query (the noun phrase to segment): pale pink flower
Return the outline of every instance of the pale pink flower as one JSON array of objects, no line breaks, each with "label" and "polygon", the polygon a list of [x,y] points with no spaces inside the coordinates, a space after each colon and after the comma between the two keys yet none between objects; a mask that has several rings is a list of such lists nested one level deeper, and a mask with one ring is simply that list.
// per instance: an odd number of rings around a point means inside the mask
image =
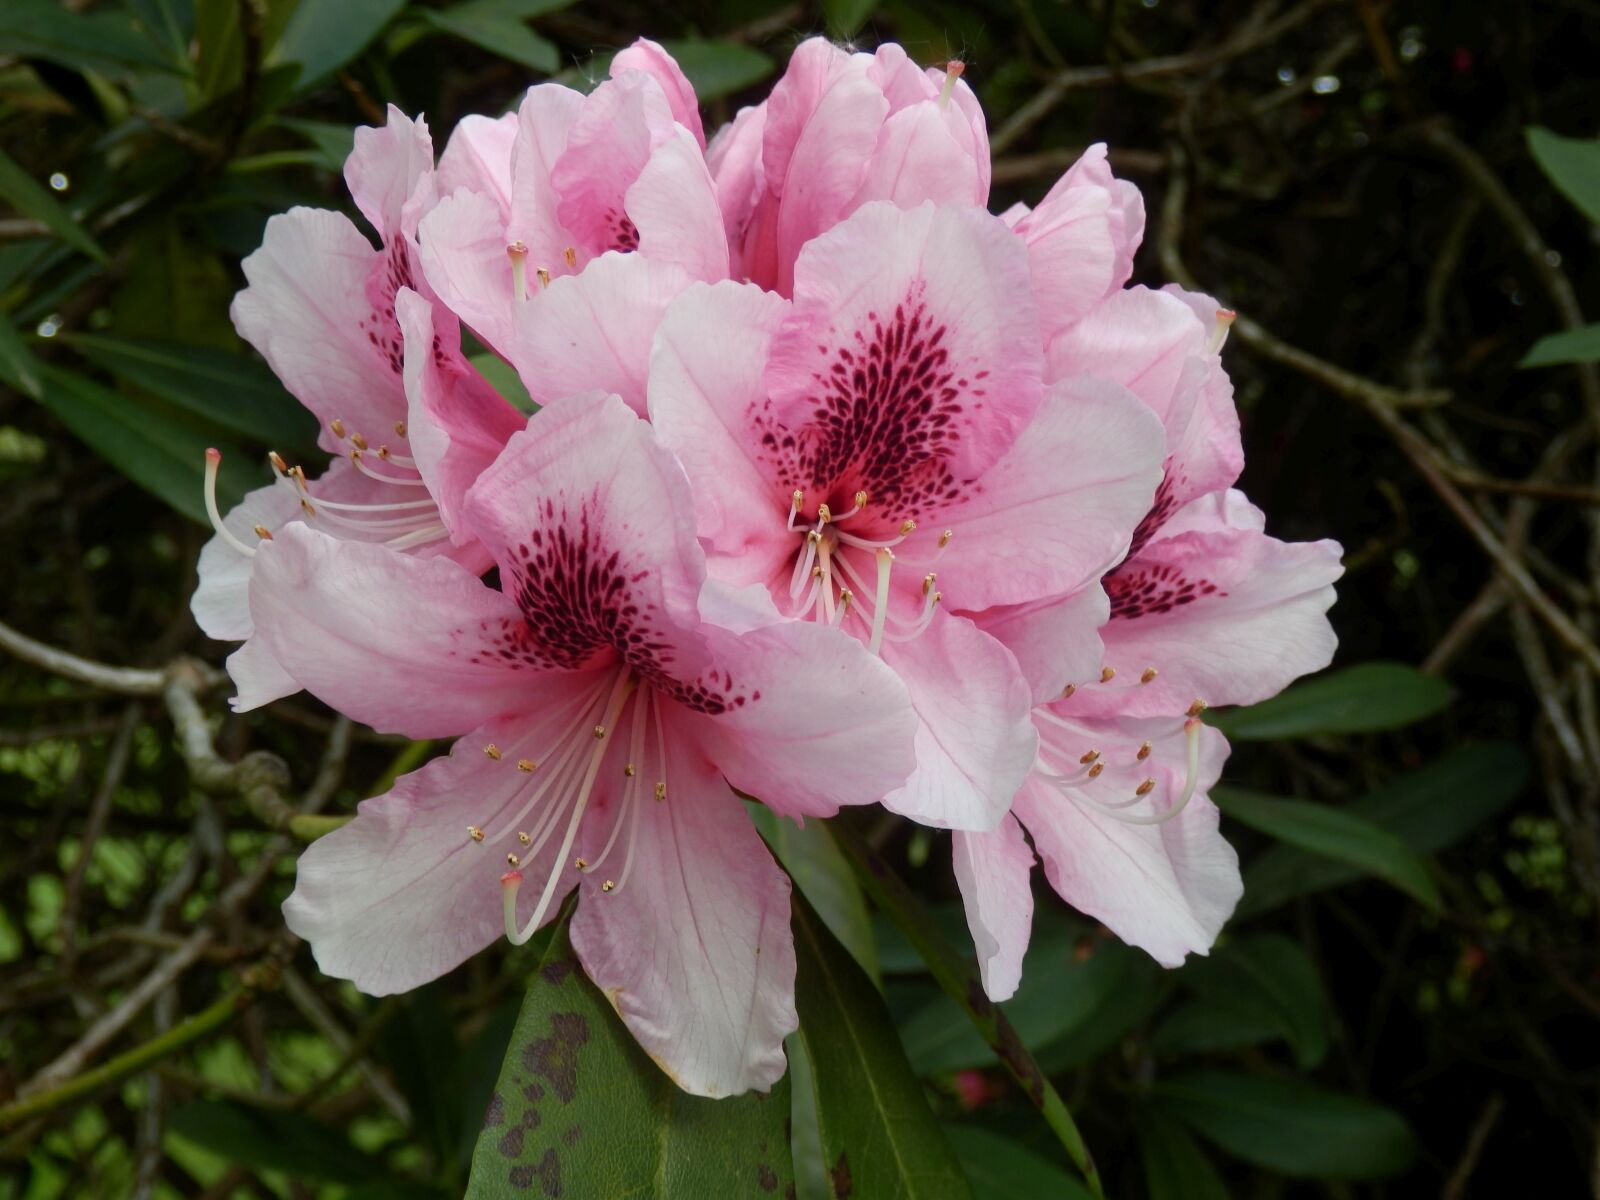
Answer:
[{"label": "pale pink flower", "polygon": [[930,824],[972,830],[994,829],[1035,759],[1032,696],[1010,651],[967,618],[948,611],[1024,605],[1089,586],[1122,556],[1159,478],[1162,430],[1145,406],[1117,384],[1081,376],[1047,388],[1027,247],[1001,220],[976,208],[873,202],[806,245],[795,266],[793,300],[744,284],[697,285],[672,305],[657,335],[649,379],[651,418],[695,484],[700,533],[717,577],[767,587],[782,612],[852,632],[907,682],[918,715],[917,769],[883,800],[889,808]]},{"label": "pale pink flower", "polygon": [[441,163],[441,201],[419,224],[421,259],[429,284],[478,337],[514,366],[536,403],[593,388],[619,394],[641,414],[650,340],[666,304],[694,280],[716,281],[728,277],[728,246],[716,193],[703,155],[704,137],[692,87],[672,59],[659,45],[642,39],[613,59],[610,77],[587,96],[556,83],[530,87],[511,125],[479,128],[479,141],[492,147],[481,156],[499,163],[509,133],[509,184],[475,188],[469,180],[448,193]]},{"label": "pale pink flower", "polygon": [[[482,568],[487,556],[455,518],[460,495],[524,419],[473,370],[460,353],[459,322],[430,300],[417,263],[416,224],[435,199],[432,147],[426,126],[391,108],[385,127],[358,129],[345,176],[357,205],[380,238],[380,249],[340,212],[297,208],[269,220],[263,245],[242,263],[249,285],[235,297],[232,314],[240,335],[260,351],[289,391],[319,418],[319,445],[343,459],[319,479],[273,455],[275,484],[254,491],[225,519],[208,500],[218,532],[202,552],[192,612],[209,637],[246,642],[228,661],[244,709],[299,690],[252,635],[253,626],[246,598],[255,543],[291,522],[308,520],[337,537],[366,540],[421,555],[446,554]],[[443,156],[457,179],[483,177],[467,146],[482,132],[466,125]],[[208,462],[208,487],[214,487],[217,461]]]},{"label": "pale pink flower", "polygon": [[453,750],[360,806],[355,820],[307,848],[285,911],[291,929],[309,940],[321,969],[376,995],[406,990],[446,972],[501,933],[525,942],[575,886],[582,890],[571,933],[579,959],[645,1048],[685,1090],[712,1096],[771,1086],[784,1072],[783,1037],[796,1027],[788,880],[763,845],[732,786],[793,817],[824,816],[892,789],[912,766],[913,721],[903,684],[855,642],[809,624],[781,620],[763,594],[708,582],[693,524],[696,501],[678,464],[619,398],[590,394],[561,400],[539,413],[467,492],[460,514],[499,565],[498,589],[444,555],[425,559],[291,525],[259,549],[249,592],[258,635],[297,682],[337,709],[378,728],[415,737],[463,736]]},{"label": "pale pink flower", "polygon": [[873,54],[848,52],[818,37],[797,46],[784,74],[763,104],[744,109],[714,138],[707,151],[732,252],[732,275],[788,296],[792,290],[796,258],[805,244],[872,200],[887,200],[906,208],[924,202],[983,207],[989,199],[990,157],[984,116],[957,63],[925,71],[913,64],[899,45],[885,43]]},{"label": "pale pink flower", "polygon": [[[1167,450],[1161,485],[1123,560],[1097,586],[1058,601],[978,614],[979,624],[1014,650],[1028,670],[1040,740],[1039,760],[998,832],[955,835],[954,859],[987,990],[995,1000],[1011,996],[1019,981],[1033,907],[1029,877],[1035,854],[1022,835],[1025,826],[1056,893],[1168,967],[1207,952],[1242,892],[1236,856],[1218,831],[1218,812],[1206,797],[1227,755],[1227,742],[1197,719],[1203,705],[1251,703],[1272,695],[1296,677],[1328,665],[1336,643],[1326,612],[1341,570],[1336,542],[1287,544],[1265,535],[1263,516],[1230,486],[1244,462],[1230,385],[1218,355],[1232,316],[1207,296],[1136,288],[1112,294],[1052,340],[1049,373],[1084,371],[1125,384],[1163,420]],[[1077,653],[1052,659],[1047,648],[1071,641]],[[1088,654],[1104,645],[1100,663],[1087,671]]]}]

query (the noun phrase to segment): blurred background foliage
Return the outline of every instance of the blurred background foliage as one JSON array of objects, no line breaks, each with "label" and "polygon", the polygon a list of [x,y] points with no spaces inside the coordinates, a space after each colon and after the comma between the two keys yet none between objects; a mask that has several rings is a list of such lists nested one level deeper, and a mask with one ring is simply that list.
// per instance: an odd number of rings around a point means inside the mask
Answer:
[{"label": "blurred background foliage", "polygon": [[[1112,1196],[1172,1199],[1597,1194],[1600,818],[1596,341],[1597,244],[1600,5],[1584,0],[1452,5],[1439,0],[822,0],[687,0],[667,7],[616,0],[3,0],[0,24],[0,572],[5,624],[83,658],[152,669],[98,682],[0,657],[0,1197],[614,1195],[655,1177],[681,1195],[1078,1197],[1087,1194],[1045,1095],[1066,1100]],[[1255,709],[1216,717],[1236,746],[1218,801],[1245,867],[1246,897],[1213,956],[1168,973],[1064,908],[1044,889],[1021,992],[1005,1006],[1015,1038],[964,991],[963,928],[942,837],[889,822],[765,831],[798,882],[802,1022],[790,1076],[767,1101],[696,1102],[675,1092],[622,1035],[555,933],[516,953],[497,948],[415,995],[373,1001],[322,977],[278,917],[298,843],[439,749],[351,730],[305,697],[231,717],[214,678],[178,657],[221,661],[186,612],[203,525],[201,449],[233,451],[223,490],[241,494],[267,447],[310,457],[315,428],[232,331],[226,307],[268,215],[296,204],[349,207],[338,173],[355,125],[382,123],[385,103],[427,116],[438,144],[464,113],[502,111],[544,77],[584,86],[637,33],[667,42],[698,87],[712,128],[770,81],[799,37],[824,30],[867,47],[892,37],[925,63],[961,56],[990,116],[997,208],[1038,197],[1089,141],[1108,140],[1115,168],[1144,188],[1152,219],[1137,278],[1191,280],[1242,312],[1228,356],[1246,426],[1246,487],[1282,538],[1338,537],[1347,549],[1335,670]],[[572,1011],[590,1015],[568,1127],[538,1120],[528,1074]]]}]

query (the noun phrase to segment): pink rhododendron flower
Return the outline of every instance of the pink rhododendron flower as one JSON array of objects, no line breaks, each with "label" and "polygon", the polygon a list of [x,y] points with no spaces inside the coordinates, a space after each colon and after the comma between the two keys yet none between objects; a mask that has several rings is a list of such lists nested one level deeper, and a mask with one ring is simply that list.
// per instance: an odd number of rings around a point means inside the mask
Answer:
[{"label": "pink rhododendron flower", "polygon": [[[954,859],[987,990],[996,1000],[1012,995],[1019,981],[1032,913],[1030,836],[1057,894],[1168,966],[1208,949],[1242,893],[1236,856],[1218,831],[1218,812],[1204,794],[1216,782],[1228,749],[1222,736],[1197,720],[1202,703],[1254,703],[1330,661],[1336,642],[1326,616],[1341,567],[1336,543],[1286,544],[1264,534],[1262,514],[1230,487],[1244,462],[1230,385],[1218,355],[1232,317],[1207,296],[1135,289],[1113,293],[1051,342],[1051,372],[1079,370],[1124,383],[1160,417],[1167,436],[1162,481],[1123,558],[1097,587],[1059,601],[980,615],[979,622],[1029,663],[1040,749],[1037,763],[998,832],[954,835]],[[1066,636],[1085,647],[1088,626],[1102,622],[1103,661],[1093,674],[1083,671],[1081,654],[1052,659],[1041,651]]]},{"label": "pink rhododendron flower", "polygon": [[[610,77],[588,96],[554,83],[530,88],[515,118],[508,187],[456,187],[420,223],[421,259],[430,284],[475,333],[517,369],[531,396],[540,403],[592,387],[617,393],[642,414],[650,339],[667,303],[694,280],[721,280],[728,276],[728,246],[715,189],[703,155],[704,138],[693,89],[669,55],[653,42],[641,40],[614,58]],[[507,128],[478,131],[497,163]]]},{"label": "pink rhododendron flower", "polygon": [[790,295],[796,260],[805,244],[871,201],[886,200],[907,208],[927,201],[958,206],[986,206],[990,182],[990,156],[984,115],[957,62],[944,69],[919,69],[897,44],[884,44],[874,54],[850,53],[818,37],[800,44],[766,102],[744,110],[713,139],[708,151],[733,257],[733,276]]},{"label": "pink rhododendron flower", "polygon": [[713,574],[741,585],[764,584],[782,612],[852,633],[906,680],[918,714],[917,770],[884,804],[929,824],[973,830],[994,829],[1035,759],[1031,693],[1011,652],[967,618],[948,611],[1022,605],[1088,586],[1121,557],[1160,477],[1161,426],[1135,396],[1115,383],[1079,376],[1047,388],[1027,245],[999,219],[976,208],[873,202],[804,247],[795,266],[793,300],[735,282],[692,288],[670,308],[657,337],[649,381],[651,418],[697,485],[697,511]]},{"label": "pink rhododendron flower", "polygon": [[[484,568],[489,559],[455,517],[460,496],[523,420],[461,357],[456,317],[417,293],[415,226],[434,196],[432,149],[426,126],[391,109],[386,127],[360,130],[345,172],[353,197],[383,243],[377,250],[348,218],[334,212],[299,208],[269,220],[264,244],[242,264],[250,285],[236,296],[232,312],[239,334],[258,348],[285,385],[319,420],[319,445],[344,458],[315,480],[273,455],[276,483],[253,492],[225,519],[209,501],[218,533],[202,552],[192,611],[208,636],[246,642],[229,660],[241,707],[251,707],[299,690],[255,638],[246,596],[255,544],[287,523],[308,520],[337,537],[370,541],[422,555],[447,554]],[[457,175],[471,176],[457,137],[444,155]],[[217,461],[207,464],[214,485]]]},{"label": "pink rhododendron flower", "polygon": [[643,1045],[684,1089],[712,1096],[771,1086],[785,1070],[781,1039],[796,1027],[788,880],[766,850],[729,783],[790,816],[825,816],[893,789],[911,768],[914,724],[904,686],[857,643],[810,624],[781,620],[764,595],[709,582],[694,531],[695,500],[679,465],[619,398],[590,394],[562,400],[538,414],[467,491],[460,514],[499,565],[499,589],[446,556],[422,558],[292,525],[259,548],[249,594],[258,634],[297,683],[353,718],[414,737],[463,736],[454,749],[360,806],[356,820],[307,848],[285,910],[291,929],[309,940],[321,968],[377,995],[412,988],[447,971],[500,933],[524,942],[575,886],[582,889],[571,936],[581,962]]}]

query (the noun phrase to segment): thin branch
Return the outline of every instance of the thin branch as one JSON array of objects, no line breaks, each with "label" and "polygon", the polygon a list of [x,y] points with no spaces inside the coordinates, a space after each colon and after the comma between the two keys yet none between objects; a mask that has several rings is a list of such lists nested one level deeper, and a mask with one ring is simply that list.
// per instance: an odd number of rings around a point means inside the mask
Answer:
[{"label": "thin branch", "polygon": [[81,832],[78,855],[66,879],[60,923],[63,942],[61,957],[62,970],[70,977],[77,957],[77,927],[83,882],[96,842],[105,828],[114,796],[123,779],[129,761],[133,737],[142,718],[143,706],[137,701],[130,701],[126,706],[108,754],[106,766]]},{"label": "thin branch", "polygon": [[110,666],[79,657],[36,640],[0,621],[0,647],[12,653],[16,657],[48,672],[111,691],[134,696],[158,696],[165,685],[166,677],[162,671],[148,669]]}]

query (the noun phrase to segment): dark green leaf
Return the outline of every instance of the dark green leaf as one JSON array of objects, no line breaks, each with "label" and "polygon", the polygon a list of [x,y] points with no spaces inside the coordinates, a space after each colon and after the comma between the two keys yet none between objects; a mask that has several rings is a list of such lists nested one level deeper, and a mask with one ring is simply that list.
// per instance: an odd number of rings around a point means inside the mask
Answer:
[{"label": "dark green leaf", "polygon": [[1374,875],[1401,889],[1434,912],[1442,907],[1437,888],[1423,861],[1399,837],[1349,809],[1312,802],[1278,798],[1229,788],[1214,788],[1210,796],[1225,815],[1285,843]]},{"label": "dark green leaf", "polygon": [[40,365],[15,327],[4,316],[0,314],[0,380],[19,391],[35,399],[40,398],[43,386],[40,377]]},{"label": "dark green leaf", "polygon": [[668,41],[663,45],[673,56],[692,84],[701,103],[741,90],[765,79],[775,71],[776,65],[769,56],[750,47],[733,43],[694,40],[690,41]]},{"label": "dark green leaf", "polygon": [[76,334],[63,339],[85,358],[115,376],[187,410],[215,426],[264,445],[289,452],[314,446],[317,428],[315,419],[288,394],[267,367],[241,354],[159,341]]},{"label": "dark green leaf", "polygon": [[1236,1049],[1268,1042],[1282,1036],[1280,1022],[1259,1012],[1243,1012],[1231,1004],[1209,1000],[1193,1000],[1181,1005],[1164,1018],[1151,1035],[1148,1044],[1152,1053],[1164,1057],[1176,1057]]},{"label": "dark green leaf", "polygon": [[1538,164],[1550,181],[1594,223],[1600,223],[1600,140],[1568,138],[1541,127],[1527,127],[1526,135],[1530,151]]},{"label": "dark green leaf", "polygon": [[404,0],[301,0],[269,59],[269,65],[297,62],[302,68],[297,85],[300,92],[310,91],[360,54],[378,35],[389,21],[404,6]]},{"label": "dark green leaf", "polygon": [[881,996],[799,893],[794,896],[794,927],[798,964],[796,995],[802,1038],[811,1064],[823,1152],[835,1196],[902,1198],[971,1197],[971,1190],[915,1076],[899,1050],[898,1041]]},{"label": "dark green leaf", "polygon": [[439,30],[475,44],[501,57],[546,74],[556,71],[561,61],[557,47],[514,16],[503,15],[489,10],[482,4],[468,4],[445,10],[422,9],[417,12],[428,24]]},{"label": "dark green leaf", "polygon": [[789,1113],[787,1077],[765,1095],[751,1093],[720,1101],[683,1093],[639,1047],[577,962],[564,924],[556,931],[532,976],[475,1150],[467,1195],[470,1200],[557,1195],[657,1197],[780,1195],[793,1178],[785,1126]]},{"label": "dark green leaf", "polygon": [[349,125],[295,118],[281,118],[278,123],[305,138],[319,155],[319,165],[336,173],[341,171],[354,146],[354,129]]},{"label": "dark green leaf", "polygon": [[[1416,855],[1432,855],[1446,848],[1507,806],[1524,787],[1528,776],[1528,761],[1519,749],[1503,742],[1456,749],[1428,766],[1399,778],[1348,807],[1348,811],[1401,838]],[[1289,846],[1278,846],[1261,855],[1244,873],[1245,891],[1236,915],[1242,917],[1266,911],[1296,896],[1344,885],[1361,877],[1363,870]]]},{"label": "dark green leaf", "polygon": [[7,0],[0,4],[0,55],[41,59],[75,70],[86,70],[116,78],[127,78],[141,71],[177,71],[180,63],[162,52],[160,46],[145,33],[132,15],[111,5],[93,13],[74,12],[57,0]]},{"label": "dark green leaf", "polygon": [[1421,721],[1445,708],[1453,695],[1446,683],[1405,664],[1374,662],[1346,668],[1295,685],[1273,698],[1242,709],[1210,715],[1208,719],[1232,740],[1275,740],[1316,735],[1393,729]]},{"label": "dark green leaf", "polygon": [[1024,1197],[1057,1200],[1090,1200],[1091,1193],[1065,1169],[1018,1142],[973,1125],[947,1123],[945,1131],[971,1183],[975,1200],[1017,1200]]},{"label": "dark green leaf", "polygon": [[1189,1072],[1158,1083],[1152,1089],[1161,1106],[1225,1150],[1253,1164],[1302,1178],[1360,1179],[1390,1176],[1405,1170],[1416,1150],[1410,1129],[1398,1113],[1370,1102],[1296,1081],[1268,1079],[1209,1070]]},{"label": "dark green leaf", "polygon": [[[202,525],[208,523],[203,502],[204,453],[208,446],[217,445],[216,439],[161,407],[140,404],[76,374],[47,365],[41,368],[42,393],[40,399],[76,436],[134,481]],[[243,471],[224,471],[219,486],[219,504],[225,511],[238,502],[255,479]],[[224,459],[239,463],[250,461],[239,449],[222,444]]]},{"label": "dark green leaf", "polygon": [[[890,916],[880,910],[872,916],[881,972],[888,974],[923,973],[929,968],[915,947],[896,926]],[[957,945],[970,940],[964,909],[959,901],[945,903],[932,903],[925,906],[925,914],[946,943]]]},{"label": "dark green leaf", "polygon": [[780,818],[764,805],[753,803],[746,805],[759,831],[794,883],[817,910],[836,938],[843,944],[876,985],[881,986],[876,943],[867,904],[849,864],[819,821],[810,821],[803,829],[790,820]]},{"label": "dark green leaf", "polygon": [[1266,1024],[1292,1045],[1298,1064],[1307,1070],[1319,1064],[1327,1052],[1328,1024],[1324,992],[1313,961],[1297,944],[1277,934],[1242,936],[1215,950],[1209,957],[1192,959],[1181,971],[1180,981],[1214,1005],[1239,1013],[1247,1020]]},{"label": "dark green leaf", "polygon": [[300,1113],[248,1106],[228,1100],[197,1100],[182,1105],[168,1114],[168,1126],[172,1131],[231,1162],[250,1167],[284,1172],[294,1177],[342,1183],[357,1183],[381,1178],[387,1173],[382,1163],[354,1147],[341,1132]]},{"label": "dark green leaf", "polygon": [[1140,1154],[1150,1200],[1229,1200],[1226,1188],[1207,1157],[1181,1124],[1152,1107],[1141,1107],[1136,1120],[1139,1137]]},{"label": "dark green leaf", "polygon": [[440,986],[435,984],[414,990],[398,1000],[395,1012],[383,1025],[379,1040],[384,1060],[411,1109],[414,1132],[442,1162],[450,1163],[457,1149],[463,1087],[460,1046],[443,1005]]},{"label": "dark green leaf", "polygon": [[878,6],[879,0],[823,0],[822,6],[829,36],[836,40],[847,41],[856,35]]},{"label": "dark green leaf", "polygon": [[1539,339],[1517,365],[1524,368],[1600,361],[1600,324],[1594,324],[1549,335]]},{"label": "dark green leaf", "polygon": [[100,262],[107,261],[105,253],[48,191],[2,151],[0,151],[0,199],[8,203],[19,212],[42,223],[58,238]]},{"label": "dark green leaf", "polygon": [[469,356],[469,361],[484,379],[509,402],[520,411],[530,415],[540,408],[532,399],[516,370],[502,359],[490,351]]}]

